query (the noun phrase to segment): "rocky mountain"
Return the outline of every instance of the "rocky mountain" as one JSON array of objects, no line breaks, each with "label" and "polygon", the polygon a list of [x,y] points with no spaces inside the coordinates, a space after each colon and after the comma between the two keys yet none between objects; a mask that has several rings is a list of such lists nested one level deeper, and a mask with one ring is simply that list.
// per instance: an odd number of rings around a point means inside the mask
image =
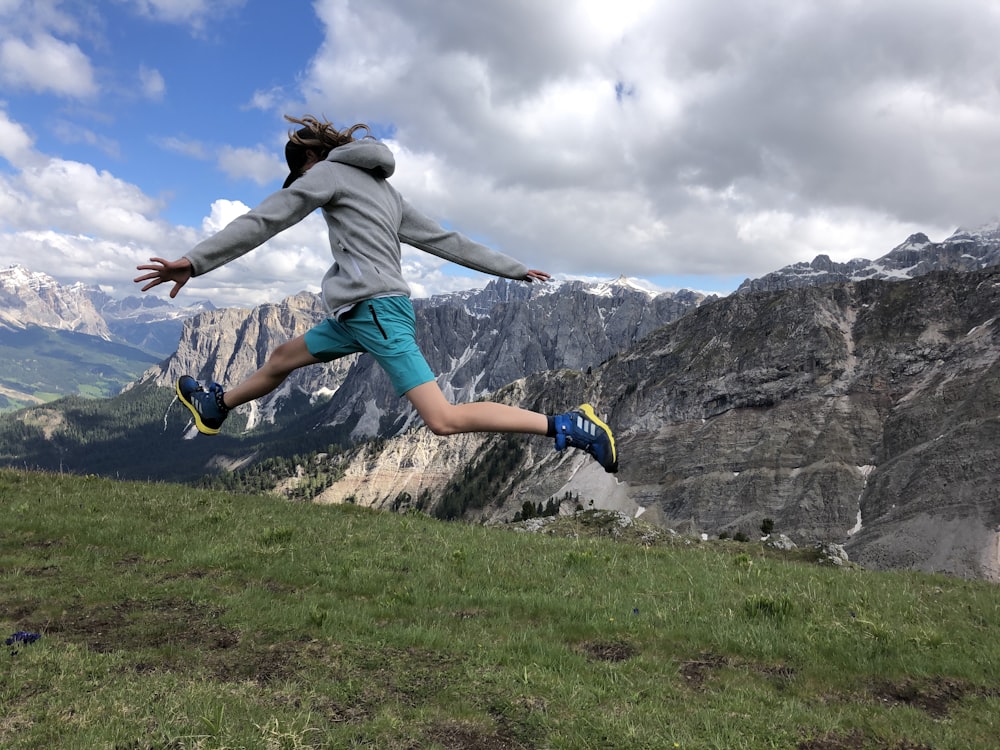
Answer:
[{"label": "rocky mountain", "polygon": [[97,312],[85,286],[79,283],[67,286],[61,284],[46,274],[32,272],[22,266],[16,265],[0,270],[0,325],[10,329],[23,328],[30,325],[78,332],[110,339],[111,332],[104,318]]},{"label": "rocky mountain", "polygon": [[65,286],[49,275],[30,270],[18,264],[0,270],[0,327],[17,331],[32,326],[95,336],[105,340],[128,344],[150,354],[165,356],[174,351],[185,319],[201,311],[214,309],[211,303],[200,301],[184,308],[152,296],[131,296],[121,300],[115,299],[97,288],[79,283]]},{"label": "rocky mountain", "polygon": [[[495,280],[481,290],[414,300],[418,340],[445,393],[457,400],[474,400],[528,374],[562,368],[586,370],[703,303],[706,297],[690,291],[653,294],[624,278],[599,285],[575,281],[537,285]],[[313,294],[303,294],[250,310],[231,309],[206,312],[187,320],[176,353],[145,375],[139,382],[171,387],[181,373],[226,384],[239,382],[261,366],[276,345],[307,330],[326,315],[318,298]],[[357,355],[328,365],[305,368],[295,373],[279,391],[242,409],[248,415],[247,430],[282,420],[282,412],[288,402],[326,402],[314,410],[314,419],[325,426],[342,426],[356,439],[393,436],[413,425],[417,417],[406,401],[397,397],[387,377],[370,357]]]},{"label": "rocky mountain", "polygon": [[746,279],[736,292],[773,291],[830,283],[866,280],[903,280],[934,271],[974,271],[1000,264],[1000,226],[991,225],[972,230],[960,229],[943,242],[935,243],[922,233],[911,235],[906,241],[875,261],[857,259],[844,263],[833,262],[827,255],[819,255],[811,262],[802,262],[791,265],[757,279]]},{"label": "rocky mountain", "polygon": [[702,305],[589,371],[549,368],[497,391],[492,397],[550,413],[588,399],[616,428],[621,457],[621,473],[610,477],[580,452],[553,453],[550,440],[490,436],[434,437],[423,428],[357,452],[321,499],[397,509],[417,502],[424,509],[460,495],[462,515],[488,521],[510,520],[523,503],[570,497],[579,503],[619,509],[674,528],[700,532],[757,535],[764,519],[773,519],[775,530],[805,544],[816,540],[845,543],[853,560],[874,568],[909,568],[1000,580],[1000,327],[1000,270],[934,273],[903,282],[859,281],[771,292],[748,292]]}]

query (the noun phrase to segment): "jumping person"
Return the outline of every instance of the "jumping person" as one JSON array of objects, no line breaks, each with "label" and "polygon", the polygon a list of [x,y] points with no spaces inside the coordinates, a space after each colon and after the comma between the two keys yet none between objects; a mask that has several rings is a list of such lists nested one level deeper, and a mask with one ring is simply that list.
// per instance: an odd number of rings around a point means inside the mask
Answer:
[{"label": "jumping person", "polygon": [[302,335],[278,346],[259,370],[228,391],[214,381],[206,389],[190,375],[181,376],[176,383],[177,396],[191,412],[198,431],[210,435],[218,433],[230,410],[274,391],[296,369],[360,352],[369,352],[389,375],[398,396],[406,396],[430,430],[438,436],[470,432],[510,432],[554,436],[556,449],[576,447],[592,455],[608,473],[618,472],[618,456],[612,432],[588,403],[564,414],[551,416],[498,403],[484,402],[453,404],[446,399],[415,340],[415,317],[401,269],[401,242],[450,261],[491,275],[529,282],[546,282],[550,275],[442,227],[413,208],[388,182],[396,167],[392,152],[362,124],[341,130],[310,115],[286,120],[302,127],[290,133],[284,152],[290,172],[281,189],[176,260],[155,257],[136,269],[149,272],[134,279],[144,292],[162,283],[173,283],[169,296],[173,299],[187,282],[249,252],[320,207],[328,227],[333,263],[321,282],[322,293],[329,317]]}]

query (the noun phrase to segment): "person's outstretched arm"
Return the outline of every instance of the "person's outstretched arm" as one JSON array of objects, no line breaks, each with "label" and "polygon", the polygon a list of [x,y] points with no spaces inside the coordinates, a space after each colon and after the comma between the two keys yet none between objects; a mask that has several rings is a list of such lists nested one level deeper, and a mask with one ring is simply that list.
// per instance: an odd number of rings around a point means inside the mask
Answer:
[{"label": "person's outstretched arm", "polygon": [[403,210],[398,235],[401,241],[438,257],[475,270],[510,279],[530,281],[542,281],[549,277],[545,272],[530,270],[520,261],[472,240],[455,231],[447,230],[403,200],[402,206]]}]

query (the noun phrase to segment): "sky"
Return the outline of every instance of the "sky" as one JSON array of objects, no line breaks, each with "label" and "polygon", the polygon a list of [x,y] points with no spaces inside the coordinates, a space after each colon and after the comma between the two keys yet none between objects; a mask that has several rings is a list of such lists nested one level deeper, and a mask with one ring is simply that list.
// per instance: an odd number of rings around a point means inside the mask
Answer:
[{"label": "sky", "polygon": [[[742,281],[824,253],[837,261],[880,257],[918,231],[939,242],[956,230],[1000,223],[1000,3],[987,0],[314,0],[0,0],[0,267],[19,264],[68,284],[81,282],[120,297],[138,292],[135,267],[152,256],[175,258],[280,187],[287,170],[282,155],[289,125],[281,116],[311,113],[343,126],[364,122],[393,150],[398,164],[392,182],[417,208],[448,226],[560,278],[610,279],[621,275],[647,280],[660,289],[731,293]],[[331,259],[324,224],[318,212],[239,260],[188,283],[178,301],[210,300],[218,306],[253,306],[317,287]],[[403,268],[416,297],[485,285],[490,278],[406,247]]]}]

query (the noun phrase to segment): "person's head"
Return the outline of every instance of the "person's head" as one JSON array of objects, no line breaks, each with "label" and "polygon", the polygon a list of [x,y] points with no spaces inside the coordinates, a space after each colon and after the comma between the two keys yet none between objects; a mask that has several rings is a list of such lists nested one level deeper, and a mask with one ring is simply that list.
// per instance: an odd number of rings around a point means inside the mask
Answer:
[{"label": "person's head", "polygon": [[365,134],[362,138],[373,138],[367,125],[357,124],[343,130],[338,130],[328,121],[321,121],[310,115],[304,115],[301,119],[285,115],[285,119],[300,126],[297,130],[289,132],[288,139],[285,148],[285,156],[290,172],[283,185],[285,189],[316,163],[325,159],[334,148],[359,140],[354,135],[363,130]]}]

